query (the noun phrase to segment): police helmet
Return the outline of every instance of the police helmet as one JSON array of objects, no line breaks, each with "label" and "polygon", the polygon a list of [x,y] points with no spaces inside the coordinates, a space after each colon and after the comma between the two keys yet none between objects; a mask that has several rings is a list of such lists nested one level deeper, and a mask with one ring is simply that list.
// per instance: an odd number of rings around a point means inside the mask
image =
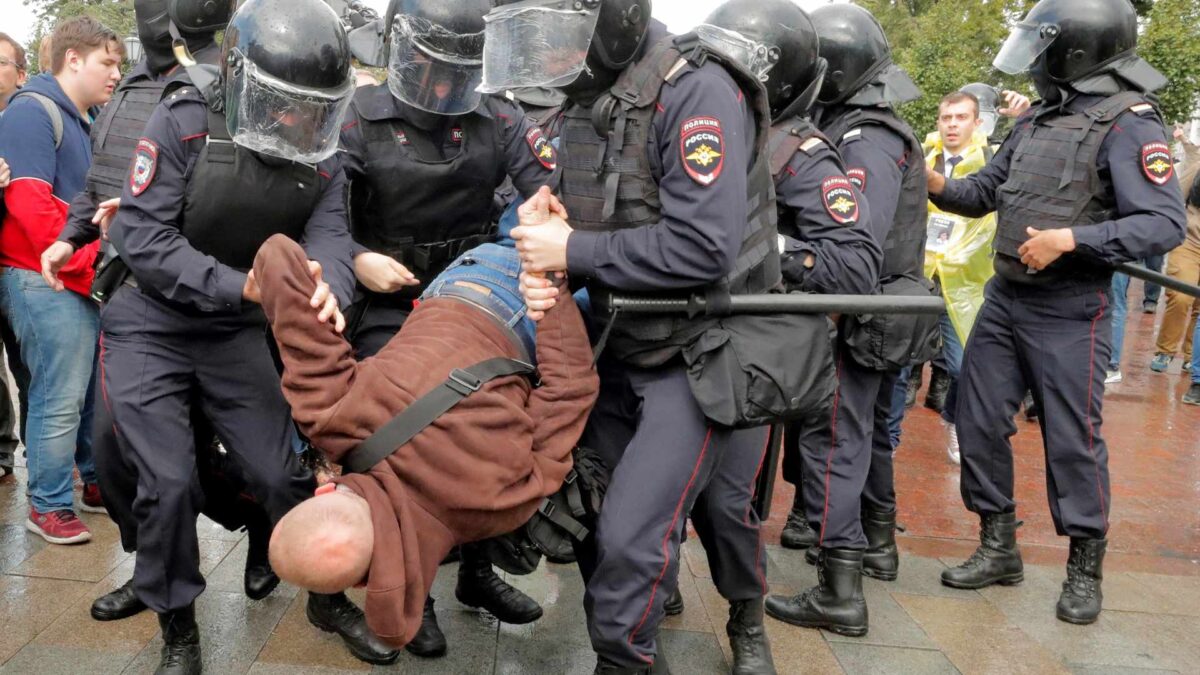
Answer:
[{"label": "police helmet", "polygon": [[155,73],[161,73],[176,65],[176,58],[173,52],[170,27],[173,22],[190,48],[196,50],[212,44],[215,32],[223,28],[231,16],[236,0],[134,0],[136,27],[148,68]]},{"label": "police helmet", "polygon": [[183,35],[196,34],[211,34],[223,29],[228,23],[237,5],[237,0],[168,0],[168,8],[171,21],[175,24]]},{"label": "police helmet", "polygon": [[978,103],[977,117],[982,121],[980,128],[984,135],[989,137],[993,134],[999,120],[999,112],[1001,101],[1000,92],[994,87],[985,83],[975,82],[961,87],[959,91],[974,96]]},{"label": "police helmet", "polygon": [[765,84],[772,116],[777,122],[784,114],[806,116],[821,88],[827,64],[819,55],[817,34],[809,15],[791,0],[729,0],[710,15],[695,31],[708,47],[737,60]]},{"label": "police helmet", "polygon": [[306,163],[317,163],[336,152],[341,122],[355,90],[347,38],[337,15],[322,0],[247,0],[236,10],[225,32],[221,59],[224,106],[229,132],[236,144],[268,156]]},{"label": "police helmet", "polygon": [[482,78],[484,18],[490,8],[490,0],[392,0],[384,17],[388,38],[388,87],[398,100],[422,111],[444,115],[460,115],[474,110],[480,105],[481,95],[477,90]]},{"label": "police helmet", "polygon": [[1051,80],[1063,85],[1092,74],[1114,60],[1133,53],[1137,42],[1137,15],[1129,0],[1040,0],[1012,30],[993,63],[997,69],[1013,75],[1027,72],[1040,59],[1044,59],[1042,68]]},{"label": "police helmet", "polygon": [[828,71],[817,100],[823,105],[846,103],[856,105],[869,105],[903,102],[919,98],[920,92],[907,74],[893,63],[891,50],[881,25],[868,10],[851,4],[833,4],[821,6],[810,14],[819,38],[819,53],[828,63]]}]

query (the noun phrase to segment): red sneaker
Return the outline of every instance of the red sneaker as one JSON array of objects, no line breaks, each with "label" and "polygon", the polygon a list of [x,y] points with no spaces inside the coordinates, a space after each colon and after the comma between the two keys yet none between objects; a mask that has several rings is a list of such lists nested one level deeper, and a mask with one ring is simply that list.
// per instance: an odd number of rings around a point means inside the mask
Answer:
[{"label": "red sneaker", "polygon": [[85,484],[82,493],[81,506],[82,510],[86,512],[107,514],[107,512],[98,484]]},{"label": "red sneaker", "polygon": [[91,532],[72,510],[66,509],[43,514],[31,507],[29,517],[25,523],[26,529],[40,536],[47,541],[54,544],[69,544],[86,542],[91,539]]}]

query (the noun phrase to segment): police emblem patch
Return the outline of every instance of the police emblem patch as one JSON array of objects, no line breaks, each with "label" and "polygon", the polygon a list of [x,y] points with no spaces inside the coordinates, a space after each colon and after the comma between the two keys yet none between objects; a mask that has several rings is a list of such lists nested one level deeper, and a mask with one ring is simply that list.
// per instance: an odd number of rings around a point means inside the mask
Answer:
[{"label": "police emblem patch", "polygon": [[553,146],[544,136],[540,128],[533,127],[526,134],[525,138],[535,157],[545,168],[552,171],[556,169],[557,163],[557,159],[556,152]]},{"label": "police emblem patch", "polygon": [[1164,185],[1174,176],[1174,168],[1172,155],[1169,146],[1163,142],[1154,142],[1143,145],[1142,150],[1142,165],[1143,171],[1148,180],[1156,185]]},{"label": "police emblem patch", "polygon": [[136,197],[143,193],[150,185],[155,175],[157,166],[157,148],[155,144],[144,138],[139,140],[131,167],[130,180],[130,187],[132,195]]},{"label": "police emblem patch", "polygon": [[681,124],[680,135],[681,155],[686,172],[694,181],[703,186],[708,186],[715,182],[723,169],[724,155],[723,134],[719,120],[712,117],[692,117]]},{"label": "police emblem patch", "polygon": [[857,222],[859,215],[859,205],[850,179],[842,176],[829,176],[822,181],[822,201],[829,214],[838,224],[847,225]]},{"label": "police emblem patch", "polygon": [[395,135],[396,142],[401,145],[410,145],[410,142],[405,131],[397,131]]},{"label": "police emblem patch", "polygon": [[463,142],[464,136],[464,131],[460,128],[453,128],[451,131],[451,140],[453,143],[460,144]]},{"label": "police emblem patch", "polygon": [[866,170],[862,168],[852,168],[847,170],[846,174],[850,181],[860,192],[865,190],[867,182],[867,177]]}]

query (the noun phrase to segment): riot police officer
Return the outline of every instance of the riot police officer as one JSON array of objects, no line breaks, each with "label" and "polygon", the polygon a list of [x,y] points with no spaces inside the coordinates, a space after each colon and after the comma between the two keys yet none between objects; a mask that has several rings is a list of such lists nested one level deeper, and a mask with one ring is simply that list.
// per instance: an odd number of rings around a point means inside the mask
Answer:
[{"label": "riot police officer", "polygon": [[969,177],[952,181],[931,173],[928,186],[937,207],[972,218],[996,210],[995,270],[965,353],[956,414],[962,455],[961,491],[966,507],[981,517],[980,547],[965,563],[941,573],[942,584],[959,589],[1018,583],[1023,579],[1013,492],[1012,417],[1026,388],[1030,389],[1041,413],[1050,509],[1058,535],[1071,537],[1066,577],[1056,609],[1058,619],[1079,625],[1096,621],[1102,606],[1101,578],[1111,500],[1106,447],[1100,433],[1106,364],[1111,352],[1111,265],[1169,251],[1184,240],[1186,218],[1166,132],[1151,94],[1167,81],[1136,54],[1138,23],[1133,7],[1124,0],[1040,0],[1013,29],[993,65],[1008,74],[1029,73],[1042,101],[1023,116],[987,167]]},{"label": "riot police officer", "polygon": [[[384,17],[387,30],[388,80],[383,85],[361,87],[355,94],[340,137],[349,185],[355,271],[361,284],[359,297],[350,312],[351,340],[360,359],[375,354],[397,333],[427,283],[463,252],[496,238],[494,193],[508,178],[525,197],[555,180],[556,152],[535,122],[528,120],[518,105],[500,96],[484,96],[475,90],[482,76],[483,18],[491,6],[489,0],[448,3],[441,0],[392,0]],[[455,596],[467,606],[482,607],[506,623],[525,624],[539,619],[543,609],[532,599],[500,578],[479,545],[464,545]],[[405,648],[420,656],[442,656],[448,645],[437,624],[431,596],[427,599],[422,629]]]},{"label": "riot police officer", "polygon": [[[759,77],[773,64],[763,60],[755,73],[705,46],[694,34],[677,39],[652,19],[649,0],[587,0],[565,14],[554,0],[530,0],[500,6],[488,17],[484,86],[498,90],[521,86],[557,86],[568,94],[561,133],[561,200],[570,222],[558,217],[539,225],[518,227],[513,234],[530,273],[564,271],[588,287],[601,336],[601,395],[580,443],[600,453],[613,474],[594,536],[576,551],[586,583],[585,605],[598,673],[639,673],[666,667],[656,639],[666,599],[676,589],[681,535],[689,513],[706,550],[718,590],[730,603],[728,630],[737,674],[775,672],[761,616],[766,574],[757,516],[750,508],[752,486],[766,449],[766,428],[735,430],[709,422],[690,388],[681,350],[706,328],[704,320],[657,315],[610,317],[603,300],[615,290],[667,293],[759,293],[780,286],[779,255],[766,147],[769,111]],[[558,290],[552,281],[525,274],[527,301],[535,314],[553,303]]]},{"label": "riot police officer", "polygon": [[[249,490],[274,522],[316,488],[312,475],[297,468],[295,432],[263,334],[265,320],[246,273],[261,242],[278,232],[303,240],[320,283],[313,301],[315,320],[331,321],[340,331],[343,321],[336,307],[349,299],[353,287],[342,169],[335,156],[338,131],[353,89],[346,35],[331,10],[318,0],[248,0],[235,12],[225,32],[218,79],[201,66],[190,67],[193,84],[172,94],[156,108],[138,141],[110,238],[134,276],[109,299],[102,312],[103,383],[123,452],[136,465],[138,485],[133,511],[138,523],[134,590],[141,601],[158,613],[164,639],[162,671],[194,673],[200,671],[200,647],[193,602],[205,585],[198,568],[195,522],[200,492],[193,478],[196,463],[188,414],[193,390],[231,457],[246,475]],[[387,664],[399,656],[369,632],[362,614],[344,595],[310,594],[306,615],[319,629],[338,632],[357,658]]]},{"label": "riot police officer", "polygon": [[[830,410],[794,425],[803,464],[803,490],[809,524],[818,533],[820,584],[792,598],[770,597],[765,608],[771,616],[796,625],[825,628],[843,634],[860,636],[867,632],[867,615],[860,574],[895,580],[898,564],[894,535],[896,513],[888,423],[891,395],[901,368],[928,358],[938,340],[936,317],[851,317],[842,319],[839,337],[839,388]],[[920,95],[910,78],[894,63],[882,29],[871,13],[854,5],[822,6],[811,14],[820,42],[819,54],[828,61],[828,72],[818,96],[817,125],[840,149],[850,181],[863,192],[871,209],[871,231],[884,250],[879,284],[884,295],[928,295],[931,291],[922,271],[927,213],[922,144],[890,106]]]},{"label": "riot police officer", "polygon": [[[138,33],[145,57],[131,68],[94,124],[93,157],[86,188],[73,201],[58,245],[51,247],[43,256],[45,275],[52,277],[77,249],[96,241],[102,234],[92,215],[109,216],[115,209],[128,175],[128,166],[146,122],[165,92],[189,83],[173,52],[170,26],[173,22],[190,52],[201,62],[216,64],[219,50],[214,32],[226,24],[233,6],[186,0],[135,0],[134,7]],[[193,411],[196,453],[208,455],[199,462],[201,481],[206,497],[203,512],[232,531],[247,526],[249,544],[244,583],[247,595],[253,599],[265,598],[279,583],[266,558],[271,523],[259,506],[242,498],[240,481],[229,481],[227,475],[240,473],[234,465],[223,466],[219,472],[210,471],[223,456],[214,453],[212,427],[196,407]],[[118,526],[124,550],[136,551],[137,525],[132,509],[137,487],[136,466],[121,455],[102,392],[97,392],[96,413],[92,432],[98,479],[106,511]],[[100,621],[123,619],[146,609],[135,594],[132,579],[94,601],[91,616]],[[120,285],[124,267],[110,245],[103,247],[100,280],[93,289],[93,298],[104,299]]]}]

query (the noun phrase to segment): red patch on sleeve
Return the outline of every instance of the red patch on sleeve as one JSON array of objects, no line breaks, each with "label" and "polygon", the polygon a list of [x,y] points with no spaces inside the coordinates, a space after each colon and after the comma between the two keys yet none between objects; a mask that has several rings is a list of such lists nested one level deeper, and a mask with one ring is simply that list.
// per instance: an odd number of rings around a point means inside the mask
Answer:
[{"label": "red patch on sleeve", "polygon": [[1169,146],[1164,142],[1154,142],[1143,145],[1141,153],[1141,161],[1144,174],[1151,183],[1161,186],[1169,182],[1174,174],[1173,158]]},{"label": "red patch on sleeve", "polygon": [[722,172],[724,159],[723,133],[720,122],[715,117],[691,117],[680,125],[680,145],[682,162],[687,173],[696,183],[706,187],[714,183]]},{"label": "red patch on sleeve", "polygon": [[858,222],[859,214],[859,207],[854,189],[851,180],[843,176],[830,176],[822,180],[822,201],[827,211],[837,224],[848,225]]},{"label": "red patch on sleeve", "polygon": [[133,196],[139,196],[151,185],[156,173],[158,147],[148,139],[140,139],[136,148],[130,174],[129,184]]},{"label": "red patch on sleeve", "polygon": [[867,181],[867,174],[865,168],[852,168],[847,170],[846,174],[851,183],[861,192],[865,192]]},{"label": "red patch on sleeve", "polygon": [[556,152],[553,146],[545,137],[540,128],[535,126],[529,129],[525,136],[526,141],[530,148],[534,156],[543,167],[551,171],[555,170],[557,165],[557,157]]}]

